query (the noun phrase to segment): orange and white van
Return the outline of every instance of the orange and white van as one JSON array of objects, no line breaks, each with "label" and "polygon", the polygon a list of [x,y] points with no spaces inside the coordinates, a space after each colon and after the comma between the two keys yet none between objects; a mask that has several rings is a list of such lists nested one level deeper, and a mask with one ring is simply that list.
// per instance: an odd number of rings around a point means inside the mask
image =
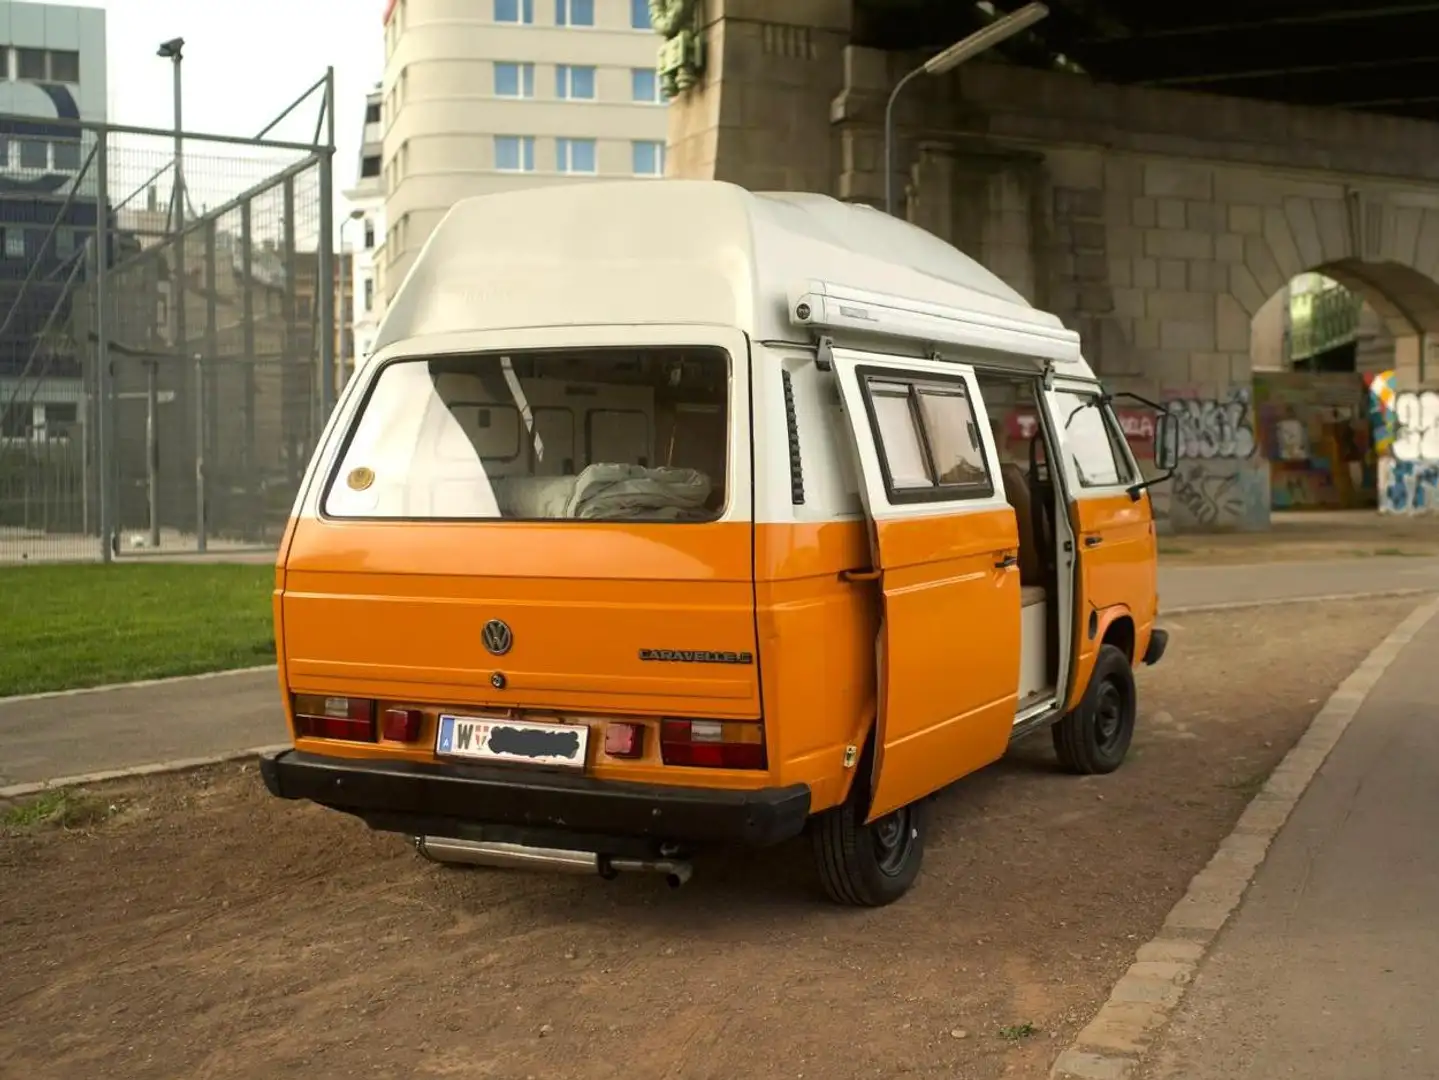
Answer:
[{"label": "orange and white van", "polygon": [[[837,902],[880,906],[904,894],[920,868],[932,794],[999,759],[1014,740],[1048,725],[1061,763],[1076,773],[1109,773],[1124,760],[1136,721],[1135,665],[1159,660],[1167,637],[1156,625],[1156,536],[1147,486],[1075,335],[950,245],[875,210],[807,194],[756,194],[719,182],[640,181],[544,188],[463,200],[438,225],[387,311],[373,355],[347,386],[310,463],[279,557],[274,602],[280,680],[294,745],[261,761],[272,794],[319,803],[411,838],[437,861],[598,871],[653,870],[684,881],[693,855],[714,844],[769,845],[810,833],[821,882]],[[1156,465],[1172,468],[1178,430],[1159,413]]]}]

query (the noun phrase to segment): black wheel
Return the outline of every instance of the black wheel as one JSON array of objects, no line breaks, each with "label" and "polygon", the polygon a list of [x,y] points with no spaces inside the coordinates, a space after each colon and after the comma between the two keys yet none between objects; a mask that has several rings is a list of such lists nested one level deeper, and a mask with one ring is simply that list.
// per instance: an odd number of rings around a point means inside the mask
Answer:
[{"label": "black wheel", "polygon": [[1052,727],[1053,743],[1060,762],[1070,772],[1084,775],[1105,774],[1115,771],[1124,761],[1133,738],[1137,712],[1137,696],[1132,667],[1125,653],[1116,646],[1106,644],[1101,646],[1090,681],[1080,705]]},{"label": "black wheel", "polygon": [[818,816],[812,830],[814,853],[821,881],[828,896],[835,902],[852,906],[879,907],[892,903],[907,892],[919,874],[927,832],[929,807],[928,798],[901,808],[867,825],[864,820],[868,803],[867,786],[858,777],[845,804]]}]

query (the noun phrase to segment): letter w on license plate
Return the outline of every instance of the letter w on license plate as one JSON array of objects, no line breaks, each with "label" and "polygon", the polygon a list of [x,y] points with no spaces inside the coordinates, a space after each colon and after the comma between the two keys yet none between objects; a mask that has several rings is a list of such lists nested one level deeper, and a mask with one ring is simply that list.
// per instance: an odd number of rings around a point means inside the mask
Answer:
[{"label": "letter w on license plate", "polygon": [[586,759],[588,730],[585,726],[462,716],[443,714],[439,718],[435,752],[437,756],[497,762],[511,762],[542,766],[583,769]]}]

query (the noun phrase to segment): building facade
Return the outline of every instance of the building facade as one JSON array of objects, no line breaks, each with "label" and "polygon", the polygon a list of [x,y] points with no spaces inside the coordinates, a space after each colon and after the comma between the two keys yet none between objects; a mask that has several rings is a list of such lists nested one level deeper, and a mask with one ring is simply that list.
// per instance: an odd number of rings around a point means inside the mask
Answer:
[{"label": "building facade", "polygon": [[341,252],[354,298],[349,340],[337,354],[348,365],[340,384],[372,350],[384,304],[378,275],[379,263],[376,257],[385,235],[385,201],[381,181],[383,146],[382,109],[383,91],[377,87],[366,99],[362,142],[356,184],[344,193],[352,207],[351,216],[341,224]]},{"label": "building facade", "polygon": [[649,0],[393,0],[386,17],[386,62],[382,91],[383,143],[381,177],[387,224],[380,270],[386,300],[394,294],[430,232],[453,203],[468,196],[538,185],[665,174],[667,111],[655,64],[661,40],[651,28]]},{"label": "building facade", "polygon": [[84,273],[85,239],[95,228],[98,184],[93,166],[85,168],[93,141],[83,137],[74,122],[106,120],[106,27],[104,10],[0,0],[0,326],[0,437],[19,438],[60,435],[77,422],[82,397],[80,364],[72,345],[46,329],[67,324],[69,281]]}]

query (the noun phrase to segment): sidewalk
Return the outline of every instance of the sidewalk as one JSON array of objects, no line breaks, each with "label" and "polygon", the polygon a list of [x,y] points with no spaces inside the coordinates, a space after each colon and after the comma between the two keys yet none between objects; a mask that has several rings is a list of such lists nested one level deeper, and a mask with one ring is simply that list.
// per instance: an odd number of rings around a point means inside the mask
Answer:
[{"label": "sidewalk", "polygon": [[1252,885],[1143,1070],[1145,1080],[1255,1080],[1294,1076],[1312,1080],[1417,1080],[1439,1077],[1439,1027],[1433,1022],[1439,987],[1439,838],[1439,679],[1432,670],[1439,651],[1439,619],[1434,619],[1404,650],[1369,696],[1271,847]]},{"label": "sidewalk", "polygon": [[[168,760],[197,758],[282,743],[287,739],[273,670],[172,681],[149,686],[0,702],[0,787],[144,765]],[[1400,590],[1439,591],[1439,558],[1375,558],[1327,562],[1281,563],[1257,566],[1160,567],[1161,616],[1186,607]]]}]

